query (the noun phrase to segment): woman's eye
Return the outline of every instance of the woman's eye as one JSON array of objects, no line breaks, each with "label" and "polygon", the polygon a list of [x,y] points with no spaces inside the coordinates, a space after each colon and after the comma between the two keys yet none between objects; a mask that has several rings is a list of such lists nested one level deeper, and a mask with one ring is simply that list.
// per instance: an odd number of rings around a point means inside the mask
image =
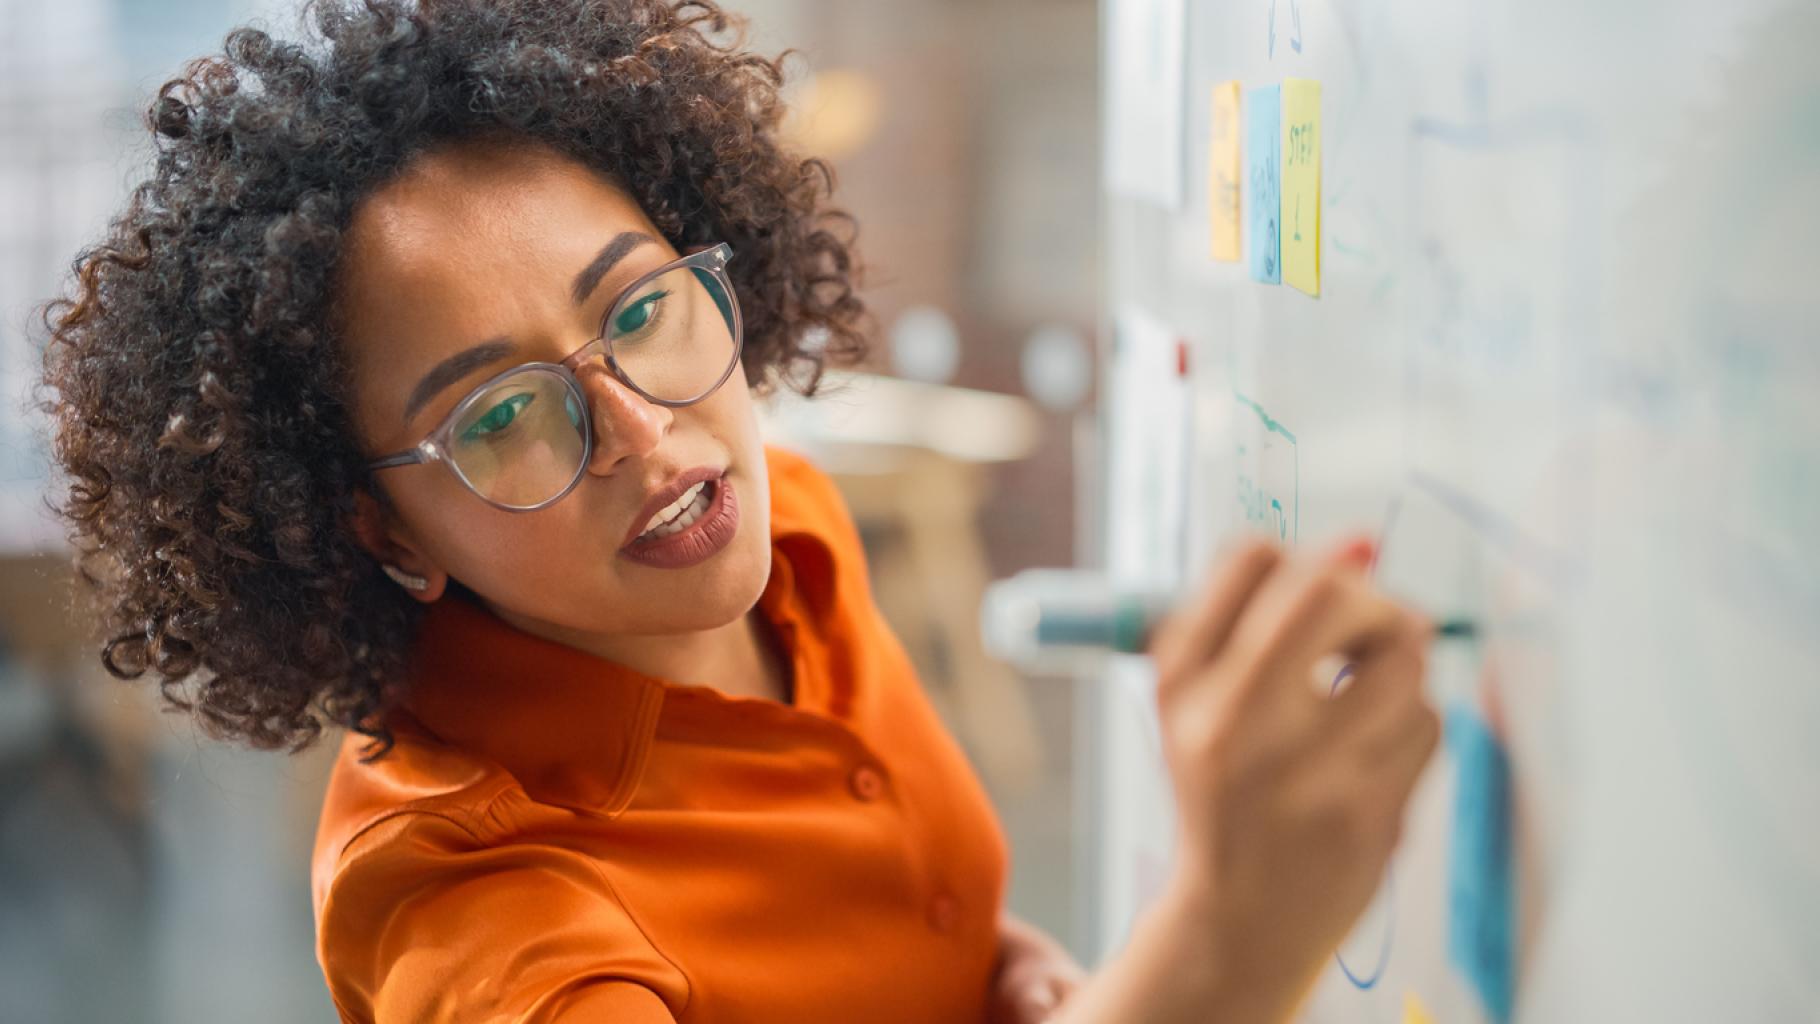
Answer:
[{"label": "woman's eye", "polygon": [[535,399],[531,393],[522,393],[510,397],[494,405],[477,420],[462,432],[461,438],[465,441],[472,441],[500,431],[510,425],[521,411]]},{"label": "woman's eye", "polygon": [[641,298],[624,309],[614,319],[613,328],[616,335],[632,334],[648,326],[654,317],[658,304],[670,294],[667,290],[654,292]]}]

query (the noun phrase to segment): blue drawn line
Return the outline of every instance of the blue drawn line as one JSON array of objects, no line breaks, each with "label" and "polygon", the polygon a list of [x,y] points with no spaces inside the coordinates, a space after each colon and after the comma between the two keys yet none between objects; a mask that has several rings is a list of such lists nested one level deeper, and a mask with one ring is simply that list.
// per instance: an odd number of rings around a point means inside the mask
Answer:
[{"label": "blue drawn line", "polygon": [[1299,540],[1299,447],[1295,435],[1271,416],[1255,401],[1234,389],[1233,394],[1235,400],[1255,413],[1267,431],[1275,433],[1287,439],[1291,446],[1294,481],[1292,524],[1292,541]]},{"label": "blue drawn line", "polygon": [[1566,553],[1531,536],[1490,507],[1434,476],[1420,470],[1411,470],[1408,479],[1410,486],[1428,494],[1485,536],[1505,549],[1515,559],[1539,574],[1554,586],[1563,588],[1578,581],[1579,571]]},{"label": "blue drawn line", "polygon": [[[1356,176],[1348,175],[1336,180],[1331,188],[1324,188],[1326,207],[1330,209],[1336,208],[1341,201],[1349,194],[1354,183],[1359,180]],[[1330,156],[1334,147],[1330,137],[1328,148]]]},{"label": "blue drawn line", "polygon": [[1517,117],[1501,119],[1495,124],[1482,120],[1461,122],[1426,116],[1417,117],[1411,123],[1412,134],[1418,138],[1431,139],[1463,148],[1482,149],[1538,141],[1585,142],[1589,137],[1588,128],[1579,116],[1563,108],[1536,110]]},{"label": "blue drawn line", "polygon": [[[1370,974],[1362,977],[1353,971],[1339,949],[1335,950],[1334,957],[1346,979],[1360,990],[1369,990],[1381,979],[1389,961],[1395,933],[1395,915],[1396,895],[1392,867],[1386,865],[1386,884],[1388,907],[1377,963]],[[1379,541],[1374,550],[1368,574],[1375,581],[1383,554],[1400,514],[1402,499],[1400,494],[1393,497],[1379,533]],[[1343,681],[1354,674],[1354,666],[1349,662],[1341,668],[1330,685],[1329,697],[1334,695]]]},{"label": "blue drawn line", "polygon": [[1775,623],[1791,639],[1798,638],[1811,650],[1820,651],[1820,635],[1811,626],[1820,619],[1820,580],[1753,539],[1733,535],[1725,537],[1726,544],[1712,544],[1700,558],[1699,563],[1710,580],[1727,588],[1728,597],[1763,623]]},{"label": "blue drawn line", "polygon": [[1361,257],[1369,263],[1375,264],[1376,260],[1371,255],[1369,250],[1361,247],[1352,246],[1330,232],[1328,236],[1329,245],[1337,252],[1344,255]]},{"label": "blue drawn line", "polygon": [[1379,542],[1374,550],[1370,567],[1370,575],[1375,579],[1378,567],[1381,562],[1390,537],[1400,515],[1402,500],[1402,496],[1399,492],[1393,496],[1386,514],[1385,521],[1379,533]]},{"label": "blue drawn line", "polygon": [[1385,882],[1387,903],[1386,922],[1377,962],[1369,975],[1361,976],[1355,973],[1337,949],[1334,955],[1337,963],[1346,979],[1360,990],[1368,990],[1374,987],[1383,976],[1390,958],[1395,926],[1395,912],[1396,896],[1394,874],[1387,865]]}]

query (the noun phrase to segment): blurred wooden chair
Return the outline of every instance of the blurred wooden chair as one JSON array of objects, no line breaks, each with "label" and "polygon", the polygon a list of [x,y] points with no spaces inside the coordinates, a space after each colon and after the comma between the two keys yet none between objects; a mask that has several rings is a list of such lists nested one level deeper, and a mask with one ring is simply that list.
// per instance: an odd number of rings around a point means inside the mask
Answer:
[{"label": "blurred wooden chair", "polygon": [[993,785],[1009,792],[1025,791],[1042,776],[1045,754],[1022,676],[986,653],[979,633],[979,605],[991,572],[978,526],[990,465],[1024,458],[1034,449],[1041,421],[1035,408],[1023,398],[860,373],[829,371],[815,399],[780,392],[760,407],[766,440],[807,453],[837,481],[867,542],[876,601],[911,653],[932,700]]}]

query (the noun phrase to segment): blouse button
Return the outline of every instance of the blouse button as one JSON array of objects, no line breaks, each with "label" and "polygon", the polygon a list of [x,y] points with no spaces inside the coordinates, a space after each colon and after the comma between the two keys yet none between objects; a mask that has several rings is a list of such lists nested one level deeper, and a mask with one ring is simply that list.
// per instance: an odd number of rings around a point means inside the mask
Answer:
[{"label": "blouse button", "polygon": [[883,792],[883,778],[877,770],[869,766],[862,766],[854,770],[850,778],[850,785],[856,797],[864,801],[876,800]]},{"label": "blouse button", "polygon": [[946,892],[936,896],[929,906],[929,922],[937,930],[944,933],[952,931],[958,921],[959,915],[959,907],[957,899]]}]

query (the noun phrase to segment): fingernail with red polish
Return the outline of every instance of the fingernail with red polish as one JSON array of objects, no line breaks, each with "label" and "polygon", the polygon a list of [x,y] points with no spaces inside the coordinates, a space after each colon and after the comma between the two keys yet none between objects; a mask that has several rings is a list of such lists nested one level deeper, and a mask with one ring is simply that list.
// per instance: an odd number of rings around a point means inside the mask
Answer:
[{"label": "fingernail with red polish", "polygon": [[1362,536],[1343,543],[1337,551],[1337,560],[1361,566],[1369,566],[1375,559],[1377,548],[1375,541],[1369,537]]}]

